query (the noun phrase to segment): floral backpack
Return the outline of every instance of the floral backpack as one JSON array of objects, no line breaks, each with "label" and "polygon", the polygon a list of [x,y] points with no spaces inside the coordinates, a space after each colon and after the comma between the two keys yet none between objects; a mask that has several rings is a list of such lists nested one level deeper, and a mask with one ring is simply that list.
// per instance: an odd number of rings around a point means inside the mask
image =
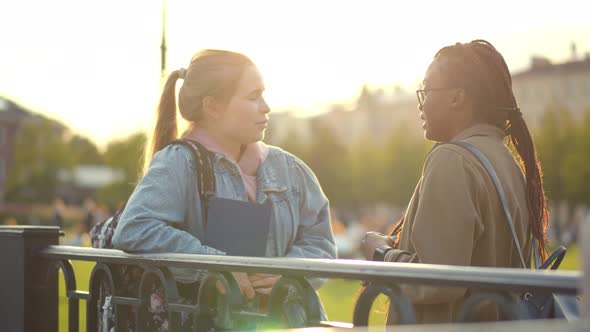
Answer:
[{"label": "floral backpack", "polygon": [[[215,179],[210,159],[210,152],[198,142],[186,139],[180,139],[169,143],[186,146],[190,150],[197,165],[196,169],[198,190],[202,201],[203,221],[207,222],[207,214],[208,202],[215,192]],[[150,294],[150,300],[147,309],[150,317],[143,328],[135,325],[136,308],[132,308],[128,313],[125,326],[125,331],[136,331],[146,328],[159,331],[169,331],[170,326],[164,302],[164,292],[161,286],[153,285]],[[109,218],[95,225],[90,233],[92,248],[113,249],[112,239],[120,218],[124,210],[125,204]],[[112,302],[113,291],[106,284],[102,284],[99,290],[98,313],[98,331],[111,331],[115,324],[114,310]],[[116,293],[125,296],[132,296],[138,292],[139,282],[143,272],[139,266],[120,266],[113,271],[119,275],[120,284],[116,286]],[[195,301],[194,295],[184,298],[182,293],[179,301],[189,303]],[[182,325],[191,325],[193,320],[183,317]]]}]

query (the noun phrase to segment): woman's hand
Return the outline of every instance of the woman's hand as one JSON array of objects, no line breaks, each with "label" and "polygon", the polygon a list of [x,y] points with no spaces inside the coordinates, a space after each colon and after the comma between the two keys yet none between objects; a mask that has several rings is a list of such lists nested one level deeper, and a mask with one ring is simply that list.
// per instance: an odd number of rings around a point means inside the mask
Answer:
[{"label": "woman's hand", "polygon": [[252,286],[254,287],[256,293],[269,295],[271,292],[274,285],[281,277],[280,275],[266,274],[250,274],[248,276]]},{"label": "woman's hand", "polygon": [[383,234],[378,232],[367,232],[361,241],[361,245],[362,249],[364,255],[367,260],[372,260],[376,248],[383,245],[393,246],[394,238]]},{"label": "woman's hand", "polygon": [[[274,285],[281,277],[280,275],[266,274],[249,274],[241,272],[232,272],[232,274],[239,286],[241,294],[250,300],[253,299],[256,293],[269,295]],[[226,291],[220,282],[216,282],[216,286],[221,294],[226,294]]]},{"label": "woman's hand", "polygon": [[249,300],[253,299],[255,295],[255,291],[247,273],[241,272],[231,272],[239,286],[241,294],[245,296]]}]

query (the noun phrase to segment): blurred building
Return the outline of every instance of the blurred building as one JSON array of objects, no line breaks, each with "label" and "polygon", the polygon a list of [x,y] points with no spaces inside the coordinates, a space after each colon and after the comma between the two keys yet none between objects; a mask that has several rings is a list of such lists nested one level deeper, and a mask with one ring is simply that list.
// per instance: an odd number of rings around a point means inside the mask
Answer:
[{"label": "blurred building", "polygon": [[415,135],[422,135],[416,97],[414,93],[407,92],[398,87],[393,88],[391,92],[380,88],[371,90],[365,85],[355,103],[351,105],[337,104],[332,105],[329,111],[307,118],[298,118],[289,113],[284,112],[270,113],[269,135],[266,140],[271,144],[281,144],[290,139],[296,139],[305,145],[314,139],[314,133],[319,130],[330,130],[341,144],[347,146],[366,138],[371,139],[378,144],[382,144],[386,142],[394,130],[404,127],[415,128]]},{"label": "blurred building", "polygon": [[[305,144],[313,140],[314,135],[318,130],[330,129],[342,144],[347,145],[367,137],[372,139],[377,143],[385,143],[393,131],[403,127],[409,128],[408,133],[415,133],[418,137],[423,134],[417,108],[417,100],[413,90],[408,92],[397,86],[388,91],[381,88],[373,89],[364,86],[354,105],[335,104],[326,112],[307,118],[299,118],[290,113],[283,112],[271,113],[269,131],[267,142],[280,145],[291,138]],[[544,57],[532,56],[530,68],[520,72],[513,73],[513,90],[529,126],[532,130],[537,126],[542,115],[549,105],[567,106],[577,120],[585,111],[590,110],[590,53],[586,53],[582,56],[577,54],[576,46],[572,43],[570,59],[563,63],[553,63]]]},{"label": "blurred building", "polygon": [[578,55],[575,44],[571,44],[571,57],[567,62],[559,63],[554,63],[543,57],[538,56],[532,57],[530,66],[527,70],[513,74],[513,89],[522,112],[531,128],[537,127],[541,116],[548,106],[553,105],[563,106],[570,110],[575,119],[579,119],[584,112],[590,109],[590,53],[586,53],[582,56]]},{"label": "blurred building", "polygon": [[284,112],[274,112],[270,113],[269,122],[269,126],[266,132],[265,141],[271,144],[278,145],[289,140],[295,139],[304,144],[308,144],[311,137],[311,128],[309,119],[294,116],[291,112],[286,111]]},{"label": "blurred building", "polygon": [[58,184],[56,190],[56,194],[70,204],[82,204],[85,199],[89,197],[93,197],[97,190],[106,186],[123,181],[125,179],[125,175],[123,171],[118,169],[114,169],[110,167],[101,165],[80,165],[71,169],[63,169],[57,172],[57,176]]}]

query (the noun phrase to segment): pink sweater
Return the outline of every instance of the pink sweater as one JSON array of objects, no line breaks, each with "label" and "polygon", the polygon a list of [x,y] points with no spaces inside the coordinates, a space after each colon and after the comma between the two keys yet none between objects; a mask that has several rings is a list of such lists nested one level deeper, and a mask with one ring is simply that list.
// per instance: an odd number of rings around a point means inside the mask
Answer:
[{"label": "pink sweater", "polygon": [[229,151],[215,141],[213,137],[205,128],[194,126],[186,131],[182,136],[186,138],[195,140],[200,143],[208,149],[213,152],[222,154],[229,160],[236,162],[247,193],[248,198],[250,202],[255,202],[257,189],[256,178],[258,166],[267,158],[269,152],[269,148],[264,142],[260,141],[246,145],[245,149],[242,154],[239,160],[234,160],[230,155]]}]

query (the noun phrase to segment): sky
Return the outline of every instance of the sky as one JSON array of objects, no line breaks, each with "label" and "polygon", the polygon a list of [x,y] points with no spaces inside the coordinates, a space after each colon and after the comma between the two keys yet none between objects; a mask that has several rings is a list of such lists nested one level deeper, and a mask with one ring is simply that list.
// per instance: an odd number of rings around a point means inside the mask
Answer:
[{"label": "sky", "polygon": [[[526,70],[532,55],[543,55],[555,62],[566,61],[570,56],[570,44],[575,42],[579,53],[590,52],[590,22],[587,15],[590,4],[586,1],[503,1],[392,1],[268,0],[230,1],[166,0],[167,69],[172,70],[188,66],[191,56],[202,48],[228,49],[246,54],[256,63],[265,79],[267,101],[274,111],[293,110],[295,115],[310,116],[326,110],[329,104],[351,102],[357,97],[363,85],[390,88],[398,84],[410,92],[416,88],[435,52],[445,45],[477,39],[488,39],[503,54],[512,72]],[[0,0],[0,94],[38,112],[63,122],[76,133],[90,138],[100,147],[139,131],[150,131],[162,83],[160,72],[160,46],[162,34],[162,0],[113,0],[91,1],[69,0]]]}]

